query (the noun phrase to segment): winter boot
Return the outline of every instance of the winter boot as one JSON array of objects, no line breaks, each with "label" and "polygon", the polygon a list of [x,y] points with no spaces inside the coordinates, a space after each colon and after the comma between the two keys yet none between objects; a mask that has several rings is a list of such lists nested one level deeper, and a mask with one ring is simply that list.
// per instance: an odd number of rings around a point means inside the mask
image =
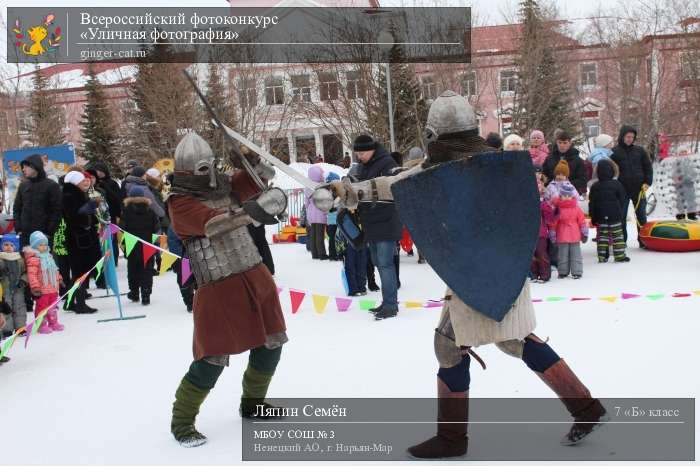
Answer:
[{"label": "winter boot", "polygon": [[210,391],[209,389],[200,388],[183,378],[176,392],[171,424],[171,432],[180,445],[187,448],[199,446],[206,443],[207,439],[204,435],[197,431],[195,427],[195,419],[199,412],[200,407]]},{"label": "winter boot", "polygon": [[408,453],[415,458],[426,459],[432,459],[447,458],[463,456],[467,453],[468,441],[467,431],[468,423],[468,391],[462,392],[451,392],[445,383],[438,378],[438,394],[437,435],[417,445],[408,448]]},{"label": "winter boot", "polygon": [[[256,369],[249,364],[243,376],[243,388],[239,410],[240,417],[247,419],[253,418],[260,419],[280,419],[285,417],[275,412],[280,409],[264,401],[270,383],[274,373],[268,373],[262,372]],[[262,406],[262,415],[255,415],[259,405]]]},{"label": "winter boot", "polygon": [[147,306],[145,305],[150,305],[150,300],[151,290],[146,288],[142,288],[141,291],[141,301],[142,305]]},{"label": "winter boot", "polygon": [[127,297],[130,301],[134,302],[138,302],[140,300],[139,293],[139,289],[137,288],[138,289],[131,290],[127,293]]},{"label": "winter boot", "polygon": [[51,330],[59,332],[64,330],[64,326],[58,322],[58,312],[56,307],[55,307],[48,311],[47,316]]},{"label": "winter boot", "polygon": [[382,305],[380,310],[378,310],[375,314],[374,312],[375,320],[381,320],[394,317],[398,314],[398,309],[396,308],[391,308],[385,307]]},{"label": "winter boot", "polygon": [[48,314],[43,320],[38,330],[38,333],[45,334],[51,334],[53,331],[50,326],[48,320]]},{"label": "winter boot", "polygon": [[576,376],[563,359],[559,361],[538,375],[554,392],[561,400],[574,419],[574,423],[567,434],[561,440],[561,445],[575,445],[610,419],[605,409],[598,399],[592,398],[589,391]]}]

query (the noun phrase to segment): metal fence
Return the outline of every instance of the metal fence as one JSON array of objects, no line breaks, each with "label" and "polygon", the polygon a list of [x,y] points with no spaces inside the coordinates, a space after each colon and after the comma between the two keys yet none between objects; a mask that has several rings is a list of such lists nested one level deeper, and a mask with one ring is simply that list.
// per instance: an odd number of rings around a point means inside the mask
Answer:
[{"label": "metal fence", "polygon": [[[291,218],[294,217],[301,219],[305,201],[305,193],[303,188],[299,188],[295,189],[284,190],[288,198],[288,204],[287,211],[288,219],[287,224],[291,224]],[[278,232],[286,225],[280,222],[278,225]]]}]

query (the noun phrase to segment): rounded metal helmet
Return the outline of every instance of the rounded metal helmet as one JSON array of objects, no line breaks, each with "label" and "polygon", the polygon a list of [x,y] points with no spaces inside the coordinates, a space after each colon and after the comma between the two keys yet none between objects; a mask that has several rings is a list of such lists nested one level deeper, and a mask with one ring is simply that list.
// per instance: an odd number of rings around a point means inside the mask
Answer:
[{"label": "rounded metal helmet", "polygon": [[425,137],[428,142],[437,139],[437,137],[443,134],[454,133],[477,129],[478,125],[476,114],[466,98],[450,90],[446,90],[437,97],[430,106],[425,129]]},{"label": "rounded metal helmet", "polygon": [[188,132],[181,140],[178,144],[175,150],[175,166],[174,170],[177,172],[187,172],[195,175],[208,176],[215,171],[215,156],[209,144],[200,136],[195,132]]}]

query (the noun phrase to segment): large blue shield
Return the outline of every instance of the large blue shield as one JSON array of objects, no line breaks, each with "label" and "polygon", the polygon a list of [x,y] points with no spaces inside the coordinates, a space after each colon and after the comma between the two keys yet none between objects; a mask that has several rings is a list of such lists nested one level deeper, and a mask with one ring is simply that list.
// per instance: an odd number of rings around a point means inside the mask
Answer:
[{"label": "large blue shield", "polygon": [[502,321],[517,298],[527,277],[537,240],[540,222],[539,197],[532,163],[528,151],[482,153],[468,160],[458,160],[437,166],[393,184],[392,191],[402,221],[408,229],[417,247],[440,277],[460,299],[477,311],[497,321]]}]

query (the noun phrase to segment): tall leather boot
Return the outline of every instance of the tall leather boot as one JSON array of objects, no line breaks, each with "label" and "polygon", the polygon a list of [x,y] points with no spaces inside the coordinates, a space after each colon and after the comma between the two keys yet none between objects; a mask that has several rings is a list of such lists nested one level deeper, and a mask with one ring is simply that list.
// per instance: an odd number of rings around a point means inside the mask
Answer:
[{"label": "tall leather boot", "polygon": [[468,391],[462,392],[451,392],[444,382],[438,377],[438,392],[437,435],[423,442],[408,449],[409,454],[416,458],[429,459],[448,458],[462,456],[467,453],[468,443],[467,429],[468,425],[468,406],[469,402]]},{"label": "tall leather boot", "polygon": [[574,419],[574,423],[567,434],[561,440],[562,445],[572,445],[577,443],[609,420],[606,410],[598,399],[592,397],[589,391],[577,377],[562,358],[559,361],[538,375],[545,383],[561,400]]},{"label": "tall leather boot", "polygon": [[187,448],[199,446],[206,443],[207,439],[204,435],[197,431],[195,427],[195,419],[199,412],[200,407],[210,391],[210,389],[205,389],[198,387],[187,380],[183,378],[176,392],[171,424],[171,432],[180,445]]}]

